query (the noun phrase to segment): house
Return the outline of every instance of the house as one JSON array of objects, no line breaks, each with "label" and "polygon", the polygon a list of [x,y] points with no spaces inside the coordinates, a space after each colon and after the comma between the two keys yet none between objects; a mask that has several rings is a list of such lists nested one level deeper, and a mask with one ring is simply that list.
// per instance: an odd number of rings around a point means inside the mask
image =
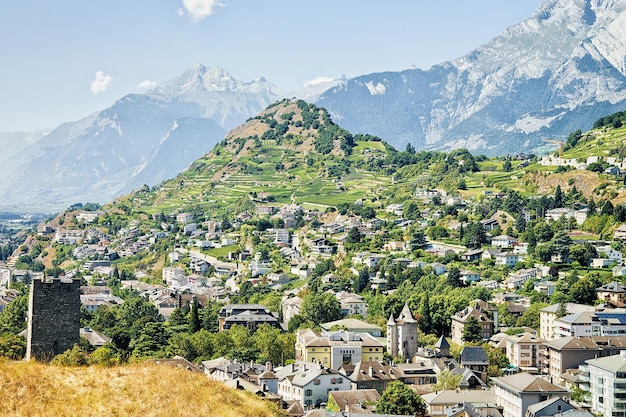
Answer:
[{"label": "house", "polygon": [[437,375],[433,365],[430,361],[422,360],[417,360],[413,362],[405,362],[396,364],[395,368],[401,372],[400,379],[407,384],[418,385],[426,385],[435,384],[437,381]]},{"label": "house", "polygon": [[481,223],[483,227],[486,231],[490,231],[500,227],[498,221],[494,218],[489,218],[491,219],[482,220]]},{"label": "house", "polygon": [[273,229],[273,230],[275,234],[274,239],[274,243],[278,245],[288,245],[290,242],[290,234],[288,228],[276,228],[278,229]]},{"label": "house", "polygon": [[572,410],[576,410],[576,408],[568,402],[559,397],[554,397],[532,405],[528,407],[525,417],[545,417],[560,416],[567,411]]},{"label": "house", "polygon": [[514,244],[518,242],[518,239],[511,237],[507,235],[498,235],[500,236],[493,237],[491,240],[491,245],[496,247],[503,248],[509,248],[513,247]]},{"label": "house", "polygon": [[352,263],[355,265],[362,265],[366,266],[370,268],[376,267],[380,262],[386,258],[386,255],[378,254],[373,254],[361,252],[356,254],[352,258]]},{"label": "house", "polygon": [[615,264],[615,262],[610,259],[604,258],[592,258],[590,267],[595,268],[607,268]]},{"label": "house", "polygon": [[480,261],[483,251],[479,249],[475,249],[477,250],[472,250],[465,252],[460,255],[462,260],[469,262],[476,261]]},{"label": "house", "polygon": [[404,207],[404,204],[399,203],[401,204],[391,204],[387,206],[385,210],[387,213],[391,213],[396,215],[397,216],[402,216]]},{"label": "house", "polygon": [[440,275],[444,274],[447,270],[447,267],[444,265],[440,263],[431,263],[426,265],[426,266],[431,267],[436,275]]},{"label": "house", "polygon": [[617,278],[626,276],[626,266],[616,266],[612,268],[612,275]]},{"label": "house", "polygon": [[108,343],[112,342],[112,338],[109,337],[88,327],[82,327],[79,332],[80,336],[86,339],[92,347],[97,348],[103,346]]},{"label": "house", "polygon": [[282,297],[281,302],[281,309],[284,323],[286,324],[296,315],[300,313],[300,308],[302,304],[303,300],[302,298],[295,296],[290,296],[292,297],[286,295]]},{"label": "house", "polygon": [[491,378],[493,385],[497,404],[503,407],[503,417],[523,417],[525,416],[529,406],[556,397],[569,399],[569,391],[528,373],[519,373],[502,377],[497,377]]},{"label": "house", "polygon": [[[448,417],[447,410],[452,407],[467,403],[481,407],[487,406],[494,409],[496,408],[496,398],[493,391],[489,390],[442,390],[421,395],[427,407],[427,415],[431,417]],[[471,417],[479,417],[482,415],[478,414]]]},{"label": "house", "polygon": [[351,293],[344,291],[339,292],[334,295],[340,303],[342,313],[344,317],[346,316],[359,315],[364,318],[367,316],[367,304],[364,298],[357,294]]},{"label": "house", "polygon": [[285,400],[297,400],[305,409],[309,409],[313,407],[319,407],[321,403],[327,401],[329,392],[334,391],[345,391],[350,390],[350,380],[338,372],[315,363],[311,363],[297,362],[281,368],[277,368],[275,372],[279,379],[278,386],[278,395]]},{"label": "house", "polygon": [[469,403],[461,403],[447,407],[447,417],[502,417],[501,408],[496,406],[495,404],[476,404],[476,405]]},{"label": "house", "polygon": [[512,252],[501,252],[494,255],[496,265],[503,265],[511,268],[515,266],[519,259],[519,255]]},{"label": "house", "polygon": [[622,307],[626,306],[625,302],[626,300],[626,288],[620,283],[616,281],[612,281],[596,289],[598,299],[610,304],[616,307]]},{"label": "house", "polygon": [[102,213],[103,212],[96,211],[94,212],[82,211],[76,215],[76,220],[80,222],[81,221],[85,223],[93,223]]},{"label": "house", "polygon": [[310,329],[299,329],[296,335],[295,352],[296,360],[307,362],[316,362],[332,369],[338,369],[346,364],[364,361],[370,362],[383,360],[384,346],[368,333],[355,333],[343,331],[318,332]]},{"label": "house", "polygon": [[601,246],[597,246],[596,249],[598,253],[603,255],[610,260],[613,261],[618,265],[622,263],[622,259],[623,255],[621,251],[615,249],[608,245],[605,245]]},{"label": "house", "polygon": [[623,224],[621,225],[615,229],[614,234],[614,239],[619,240],[625,240],[626,238],[626,224]]},{"label": "house", "polygon": [[489,364],[488,361],[487,353],[483,347],[477,346],[466,346],[461,350],[460,357],[460,366],[470,370],[476,374],[483,382],[487,382],[487,369]]},{"label": "house", "polygon": [[528,269],[522,269],[510,273],[503,283],[505,287],[509,290],[514,290],[521,289],[528,280],[536,277],[538,270],[535,268]]},{"label": "house", "polygon": [[539,361],[540,357],[539,353],[542,348],[544,340],[535,334],[530,332],[525,332],[515,335],[511,335],[506,338],[506,354],[510,364],[523,371],[538,373],[540,366]]},{"label": "house", "polygon": [[480,273],[475,271],[463,270],[460,273],[460,279],[465,285],[469,285],[472,283],[480,281]]},{"label": "house", "polygon": [[624,380],[626,376],[626,351],[619,353],[621,354],[600,358],[587,360],[591,389],[591,408],[592,412],[606,416],[623,416],[625,411],[624,400]]},{"label": "house", "polygon": [[186,273],[183,268],[171,267],[164,267],[162,270],[162,279],[168,286],[172,284],[175,280],[179,281],[181,280],[176,278],[180,277],[186,279]]},{"label": "house", "polygon": [[329,391],[329,401],[333,401],[342,413],[350,413],[361,414],[367,411],[371,414],[374,410],[375,406],[374,405],[380,398],[379,392],[374,389],[359,389],[361,390],[337,391]]},{"label": "house", "polygon": [[538,292],[546,295],[549,297],[553,295],[557,288],[557,283],[553,281],[543,281],[541,282],[535,283],[534,287],[534,290]]},{"label": "house", "polygon": [[486,313],[481,310],[474,307],[469,306],[466,308],[458,312],[452,316],[451,332],[452,342],[459,344],[463,344],[463,332],[466,324],[470,317],[473,317],[477,320],[481,327],[481,336],[483,340],[489,340],[494,331],[494,322]]},{"label": "house", "polygon": [[375,389],[380,395],[384,392],[388,384],[393,381],[401,379],[402,373],[394,367],[384,362],[366,362],[362,361],[350,366],[343,367],[339,370],[350,379],[352,390]]},{"label": "house", "polygon": [[546,211],[545,216],[546,221],[557,221],[563,218],[570,219],[574,219],[578,225],[582,225],[587,217],[587,213],[586,209],[575,210],[567,208],[554,208]]},{"label": "house", "polygon": [[434,197],[438,197],[441,195],[439,191],[435,190],[423,189],[417,189],[416,192],[416,198],[425,201],[431,201]]},{"label": "house", "polygon": [[281,329],[278,319],[265,307],[259,304],[230,304],[225,306],[220,310],[219,321],[219,331],[228,330],[235,324],[241,325],[247,327],[252,333],[261,323],[266,323],[274,327]]}]

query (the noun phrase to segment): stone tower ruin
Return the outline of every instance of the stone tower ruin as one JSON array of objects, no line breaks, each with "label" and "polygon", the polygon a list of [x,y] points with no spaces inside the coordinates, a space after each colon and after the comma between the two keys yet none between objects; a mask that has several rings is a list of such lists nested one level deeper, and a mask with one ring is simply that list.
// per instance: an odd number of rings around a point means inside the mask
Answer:
[{"label": "stone tower ruin", "polygon": [[49,361],[56,355],[70,349],[79,342],[80,320],[80,280],[59,278],[45,278],[41,279],[34,279],[31,284],[29,301],[26,360]]}]

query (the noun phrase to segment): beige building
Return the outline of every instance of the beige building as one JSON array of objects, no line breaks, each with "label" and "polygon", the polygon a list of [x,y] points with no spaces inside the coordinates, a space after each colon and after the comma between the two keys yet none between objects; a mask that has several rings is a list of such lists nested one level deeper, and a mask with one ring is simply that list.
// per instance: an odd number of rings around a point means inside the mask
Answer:
[{"label": "beige building", "polygon": [[333,369],[340,369],[343,365],[350,364],[355,364],[362,361],[372,362],[383,360],[384,346],[368,333],[355,333],[342,331],[321,333],[310,329],[303,329],[297,331],[295,349],[296,360],[298,361],[319,363],[324,366]]},{"label": "beige building", "polygon": [[605,336],[577,337],[571,336],[545,342],[540,353],[540,359],[541,371],[543,375],[547,375],[552,383],[565,384],[564,373],[569,369],[574,369],[583,364],[589,359],[608,356],[616,354],[623,350],[626,350],[626,336],[617,336],[609,337]]},{"label": "beige building", "polygon": [[463,344],[463,333],[465,325],[470,318],[471,317],[476,318],[481,327],[481,331],[480,333],[483,340],[489,340],[494,332],[494,322],[483,310],[470,306],[461,311],[458,312],[452,316],[451,329],[451,335],[453,343]]},{"label": "beige building", "polygon": [[539,353],[542,347],[544,340],[533,333],[527,332],[516,335],[507,336],[506,347],[506,353],[509,363],[523,370],[531,371],[535,370],[539,371]]}]

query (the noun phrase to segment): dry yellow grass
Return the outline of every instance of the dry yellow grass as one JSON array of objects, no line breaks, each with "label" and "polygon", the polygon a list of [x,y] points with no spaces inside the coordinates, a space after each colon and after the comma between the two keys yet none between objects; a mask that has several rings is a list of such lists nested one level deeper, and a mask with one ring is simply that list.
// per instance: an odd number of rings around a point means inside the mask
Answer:
[{"label": "dry yellow grass", "polygon": [[241,391],[232,390],[217,382],[210,381],[203,375],[167,366],[141,364],[110,368],[96,367],[69,368],[22,362],[0,362],[0,415],[21,417],[120,416],[170,417],[203,416],[262,417],[280,415],[270,404]]}]

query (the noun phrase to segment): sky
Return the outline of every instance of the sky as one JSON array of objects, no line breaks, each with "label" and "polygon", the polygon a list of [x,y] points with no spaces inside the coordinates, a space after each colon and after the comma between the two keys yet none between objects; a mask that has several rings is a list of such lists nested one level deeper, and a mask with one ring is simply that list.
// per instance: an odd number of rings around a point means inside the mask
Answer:
[{"label": "sky", "polygon": [[399,71],[413,66],[424,69],[461,56],[502,33],[506,28],[529,18],[540,4],[541,0],[398,0],[387,2],[368,0],[57,0],[7,0],[0,3],[0,132],[23,131],[55,127],[64,122],[75,121],[108,107],[127,94],[142,92],[154,85],[176,77],[192,64],[224,67],[236,79],[247,82],[261,75],[285,91],[298,90],[308,81],[321,77],[350,77],[382,71]]}]

